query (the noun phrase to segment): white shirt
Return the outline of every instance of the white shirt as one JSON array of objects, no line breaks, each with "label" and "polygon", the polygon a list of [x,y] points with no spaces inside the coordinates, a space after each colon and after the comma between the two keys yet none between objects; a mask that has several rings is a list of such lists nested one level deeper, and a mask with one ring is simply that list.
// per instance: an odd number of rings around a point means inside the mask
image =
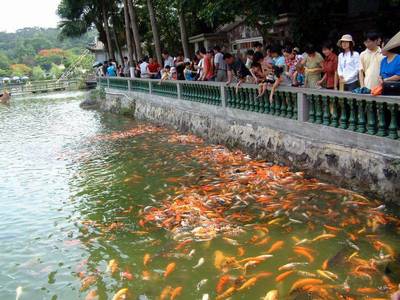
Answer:
[{"label": "white shirt", "polygon": [[360,62],[359,53],[355,51],[353,51],[353,55],[352,56],[350,50],[349,52],[343,53],[343,52],[339,54],[338,61],[338,76],[343,76],[345,84],[349,84],[357,81],[358,79],[359,65]]},{"label": "white shirt", "polygon": [[223,54],[219,52],[217,52],[214,57],[214,64],[218,64],[218,70],[221,70],[226,71],[227,69],[227,67],[225,61],[223,59]]},{"label": "white shirt", "polygon": [[174,67],[174,58],[170,56],[166,59],[165,58],[164,64],[164,68],[167,66]]},{"label": "white shirt", "polygon": [[200,76],[201,77],[203,73],[204,63],[204,58],[201,58],[197,66],[198,66],[198,70],[197,71]]},{"label": "white shirt", "polygon": [[141,78],[147,78],[149,77],[148,66],[149,64],[147,62],[143,62],[140,64]]}]

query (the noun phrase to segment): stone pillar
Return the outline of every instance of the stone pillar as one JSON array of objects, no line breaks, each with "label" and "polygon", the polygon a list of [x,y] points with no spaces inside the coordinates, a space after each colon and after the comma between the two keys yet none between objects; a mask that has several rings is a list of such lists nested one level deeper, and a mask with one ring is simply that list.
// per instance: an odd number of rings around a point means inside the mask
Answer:
[{"label": "stone pillar", "polygon": [[110,81],[108,77],[107,80],[107,87],[110,88]]},{"label": "stone pillar", "polygon": [[298,121],[305,122],[307,122],[309,118],[309,109],[308,101],[305,94],[300,92],[298,92],[297,95],[297,103],[298,117]]},{"label": "stone pillar", "polygon": [[225,83],[222,83],[220,86],[221,104],[223,108],[227,107],[226,106],[226,96]]},{"label": "stone pillar", "polygon": [[128,80],[128,91],[131,91],[131,81],[128,77],[127,82]]},{"label": "stone pillar", "polygon": [[149,94],[152,94],[152,85],[151,80],[148,81],[149,89]]},{"label": "stone pillar", "polygon": [[176,83],[177,87],[177,99],[180,100],[181,100],[181,84],[178,82]]}]

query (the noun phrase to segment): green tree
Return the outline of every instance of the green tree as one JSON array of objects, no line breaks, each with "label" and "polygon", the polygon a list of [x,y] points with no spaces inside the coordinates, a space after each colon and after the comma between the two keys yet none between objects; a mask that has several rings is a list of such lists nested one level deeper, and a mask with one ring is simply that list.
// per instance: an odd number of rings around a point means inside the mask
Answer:
[{"label": "green tree", "polygon": [[41,80],[45,79],[46,75],[44,70],[39,66],[35,66],[34,68],[33,66],[32,73],[32,79],[35,80]]}]

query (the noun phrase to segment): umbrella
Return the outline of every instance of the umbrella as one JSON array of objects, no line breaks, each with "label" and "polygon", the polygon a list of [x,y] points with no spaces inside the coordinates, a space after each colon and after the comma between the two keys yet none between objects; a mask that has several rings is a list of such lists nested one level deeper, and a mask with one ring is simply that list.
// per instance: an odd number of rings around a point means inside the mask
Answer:
[{"label": "umbrella", "polygon": [[388,43],[384,46],[383,50],[393,52],[400,53],[400,30],[396,35],[391,38]]},{"label": "umbrella", "polygon": [[95,68],[99,67],[103,65],[101,62],[96,62],[91,66],[94,68]]},{"label": "umbrella", "polygon": [[4,83],[6,81],[10,81],[10,78],[6,77],[3,78]]},{"label": "umbrella", "polygon": [[15,81],[20,80],[20,77],[16,76],[15,76],[11,79]]},{"label": "umbrella", "polygon": [[29,80],[29,77],[25,76],[24,76],[20,79],[25,80]]}]

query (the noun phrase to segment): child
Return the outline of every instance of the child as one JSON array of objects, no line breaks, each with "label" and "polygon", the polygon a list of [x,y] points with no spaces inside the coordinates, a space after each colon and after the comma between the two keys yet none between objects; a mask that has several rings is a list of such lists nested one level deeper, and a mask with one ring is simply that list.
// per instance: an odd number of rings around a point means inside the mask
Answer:
[{"label": "child", "polygon": [[161,79],[159,83],[161,86],[161,82],[164,81],[169,80],[171,77],[171,68],[168,64],[166,67],[165,65],[165,68],[161,71],[162,73]]},{"label": "child", "polygon": [[255,98],[257,99],[262,97],[265,93],[267,89],[267,82],[265,73],[263,72],[261,64],[257,62],[253,62],[251,65],[251,66],[250,70],[253,76],[255,83],[258,84],[258,96]]},{"label": "child", "polygon": [[190,81],[194,81],[197,71],[193,70],[193,68],[192,63],[188,62],[186,62],[185,65],[184,74],[185,80]]},{"label": "child", "polygon": [[296,66],[296,70],[293,75],[293,79],[292,86],[297,87],[303,86],[304,85],[305,73],[304,75],[305,70],[304,65],[300,63],[299,62]]},{"label": "child", "polygon": [[283,67],[275,66],[273,66],[273,71],[271,75],[270,73],[270,77],[272,74],[273,78],[271,76],[270,79],[267,79],[267,82],[273,82],[269,99],[270,103],[272,104],[275,91],[283,81],[283,77],[282,74],[284,71]]}]

